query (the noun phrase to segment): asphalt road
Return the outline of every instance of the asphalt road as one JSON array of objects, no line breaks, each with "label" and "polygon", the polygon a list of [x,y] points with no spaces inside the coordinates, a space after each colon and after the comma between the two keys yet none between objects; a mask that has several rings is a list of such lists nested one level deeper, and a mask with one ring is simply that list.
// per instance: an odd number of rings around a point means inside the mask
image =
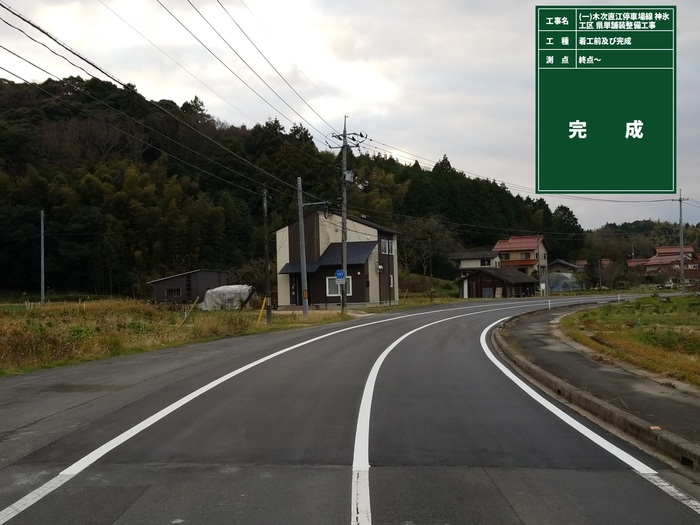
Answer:
[{"label": "asphalt road", "polygon": [[500,319],[549,304],[543,300],[502,301],[458,305],[363,318],[352,322],[297,331],[233,339],[0,379],[0,524],[416,524],[579,524],[700,523],[698,506],[657,475],[667,467],[523,384],[489,349],[485,329]]}]

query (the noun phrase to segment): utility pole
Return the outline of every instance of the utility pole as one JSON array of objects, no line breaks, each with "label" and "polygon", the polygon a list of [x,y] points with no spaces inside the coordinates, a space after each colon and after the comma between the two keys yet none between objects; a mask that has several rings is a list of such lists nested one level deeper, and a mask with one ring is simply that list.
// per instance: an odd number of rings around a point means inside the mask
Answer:
[{"label": "utility pole", "polygon": [[347,158],[348,138],[352,141],[354,146],[359,146],[366,138],[366,134],[362,133],[347,133],[347,114],[344,118],[343,135],[333,134],[332,136],[337,139],[342,139],[341,154],[342,163],[341,172],[342,197],[341,218],[341,266],[345,279],[345,284],[341,285],[341,314],[345,315],[347,307],[347,285],[348,281],[347,262],[347,186],[353,182],[354,176],[352,172],[347,169]]},{"label": "utility pole", "polygon": [[302,181],[301,177],[297,177],[298,209],[299,249],[300,249],[301,276],[302,309],[304,317],[308,317],[309,308],[308,305],[308,296],[307,277],[305,245],[304,226],[303,199],[302,188]]},{"label": "utility pole", "polygon": [[269,245],[268,220],[268,193],[266,187],[263,191],[263,202],[264,224],[264,237],[265,247],[264,251],[265,259],[265,280],[266,316],[267,323],[269,326],[272,322],[271,288],[271,277],[270,266]]},{"label": "utility pole", "polygon": [[40,217],[40,241],[41,263],[40,267],[41,275],[41,283],[40,300],[42,307],[45,303],[45,254],[44,241],[45,221],[45,217],[44,210],[41,210]]},{"label": "utility pole", "polygon": [[684,244],[684,228],[682,208],[682,201],[684,200],[682,197],[682,190],[679,190],[679,200],[680,218],[679,222],[680,228],[679,227],[680,245],[680,257],[679,264],[680,270],[681,292],[684,296],[686,292],[686,286],[684,274],[684,259],[685,255]]},{"label": "utility pole", "polygon": [[347,116],[344,117],[342,152],[342,201],[341,224],[341,246],[341,266],[345,281],[341,286],[341,314],[345,316],[347,308],[347,285],[348,281],[347,264],[347,188],[348,182],[347,159],[347,128],[346,126]]}]

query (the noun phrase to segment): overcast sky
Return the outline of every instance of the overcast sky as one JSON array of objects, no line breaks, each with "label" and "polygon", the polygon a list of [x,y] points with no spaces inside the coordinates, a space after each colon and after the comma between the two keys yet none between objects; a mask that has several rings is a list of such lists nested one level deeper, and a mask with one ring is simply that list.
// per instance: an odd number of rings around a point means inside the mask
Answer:
[{"label": "overcast sky", "polygon": [[[403,163],[418,161],[428,169],[446,154],[453,166],[469,175],[504,182],[513,193],[535,197],[535,5],[585,5],[580,2],[513,0],[350,0],[0,0],[122,81],[133,83],[142,94],[152,100],[171,99],[180,105],[198,95],[210,114],[229,124],[251,126],[276,117],[287,130],[296,122],[310,130],[322,148],[326,135],[342,130],[344,114],[348,116],[348,132],[366,132],[369,152],[391,153]],[[634,5],[677,5],[677,185],[690,200],[683,204],[683,222],[700,223],[700,2],[693,0],[670,2],[637,0]],[[644,219],[679,221],[678,195],[544,195],[552,210],[562,203],[572,209],[584,228]],[[56,77],[87,74],[53,55],[3,22],[0,26],[0,43]],[[0,49],[2,66],[23,79],[40,82],[50,75]],[[2,8],[0,16],[45,43],[49,40]],[[588,5],[626,5],[630,2],[596,2]],[[0,77],[21,81],[0,70]],[[91,75],[106,77],[86,66]]]}]

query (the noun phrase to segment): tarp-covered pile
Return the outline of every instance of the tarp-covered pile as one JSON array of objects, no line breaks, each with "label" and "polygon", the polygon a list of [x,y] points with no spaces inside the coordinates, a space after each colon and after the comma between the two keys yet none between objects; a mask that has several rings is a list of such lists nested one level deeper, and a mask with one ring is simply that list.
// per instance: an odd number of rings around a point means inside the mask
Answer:
[{"label": "tarp-covered pile", "polygon": [[207,290],[203,301],[200,303],[199,308],[203,310],[238,309],[246,305],[253,291],[253,287],[248,285],[228,285]]}]

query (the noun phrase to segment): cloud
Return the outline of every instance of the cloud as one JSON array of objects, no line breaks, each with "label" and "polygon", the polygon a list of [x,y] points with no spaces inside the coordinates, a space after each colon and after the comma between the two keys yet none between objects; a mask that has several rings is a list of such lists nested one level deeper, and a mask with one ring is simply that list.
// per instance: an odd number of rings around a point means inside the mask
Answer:
[{"label": "cloud", "polygon": [[[427,166],[447,154],[453,166],[463,171],[510,184],[513,191],[534,187],[535,79],[535,5],[579,5],[571,0],[514,1],[438,0],[429,3],[412,0],[357,0],[353,2],[329,2],[325,0],[246,0],[245,4],[224,0],[228,14],[213,0],[196,0],[195,4],[247,63],[312,126],[319,142],[333,130],[313,113],[274,72],[229,17],[230,13],[252,40],[302,96],[336,131],[342,127],[343,115],[350,115],[349,124],[387,146],[378,151],[404,149],[403,162],[418,158]],[[183,102],[199,95],[211,114],[229,123],[252,125],[276,116],[285,127],[302,120],[262,83],[184,0],[163,0],[170,10],[251,88],[247,87],[221,64],[157,3],[122,0],[102,0],[151,41],[152,45],[101,4],[93,1],[14,0],[15,8],[126,82],[132,82],[146,97]],[[695,93],[700,82],[700,4],[693,2],[678,6],[677,67],[678,184],[685,194],[700,199],[700,178],[694,174],[700,158],[700,105]],[[566,196],[544,196],[552,208],[563,203],[571,208],[585,227],[592,228],[612,219],[616,222],[648,218],[649,214],[676,221],[678,204],[609,203]],[[61,77],[81,73],[6,26],[3,30],[4,44]],[[4,66],[39,82],[48,76],[16,58],[4,57]],[[636,5],[675,5],[668,1],[637,0]],[[700,222],[695,210],[688,210],[688,221]],[[618,0],[605,4],[613,7],[630,3]],[[643,200],[646,196],[630,196],[627,200]],[[189,71],[184,71],[159,49]]]}]

